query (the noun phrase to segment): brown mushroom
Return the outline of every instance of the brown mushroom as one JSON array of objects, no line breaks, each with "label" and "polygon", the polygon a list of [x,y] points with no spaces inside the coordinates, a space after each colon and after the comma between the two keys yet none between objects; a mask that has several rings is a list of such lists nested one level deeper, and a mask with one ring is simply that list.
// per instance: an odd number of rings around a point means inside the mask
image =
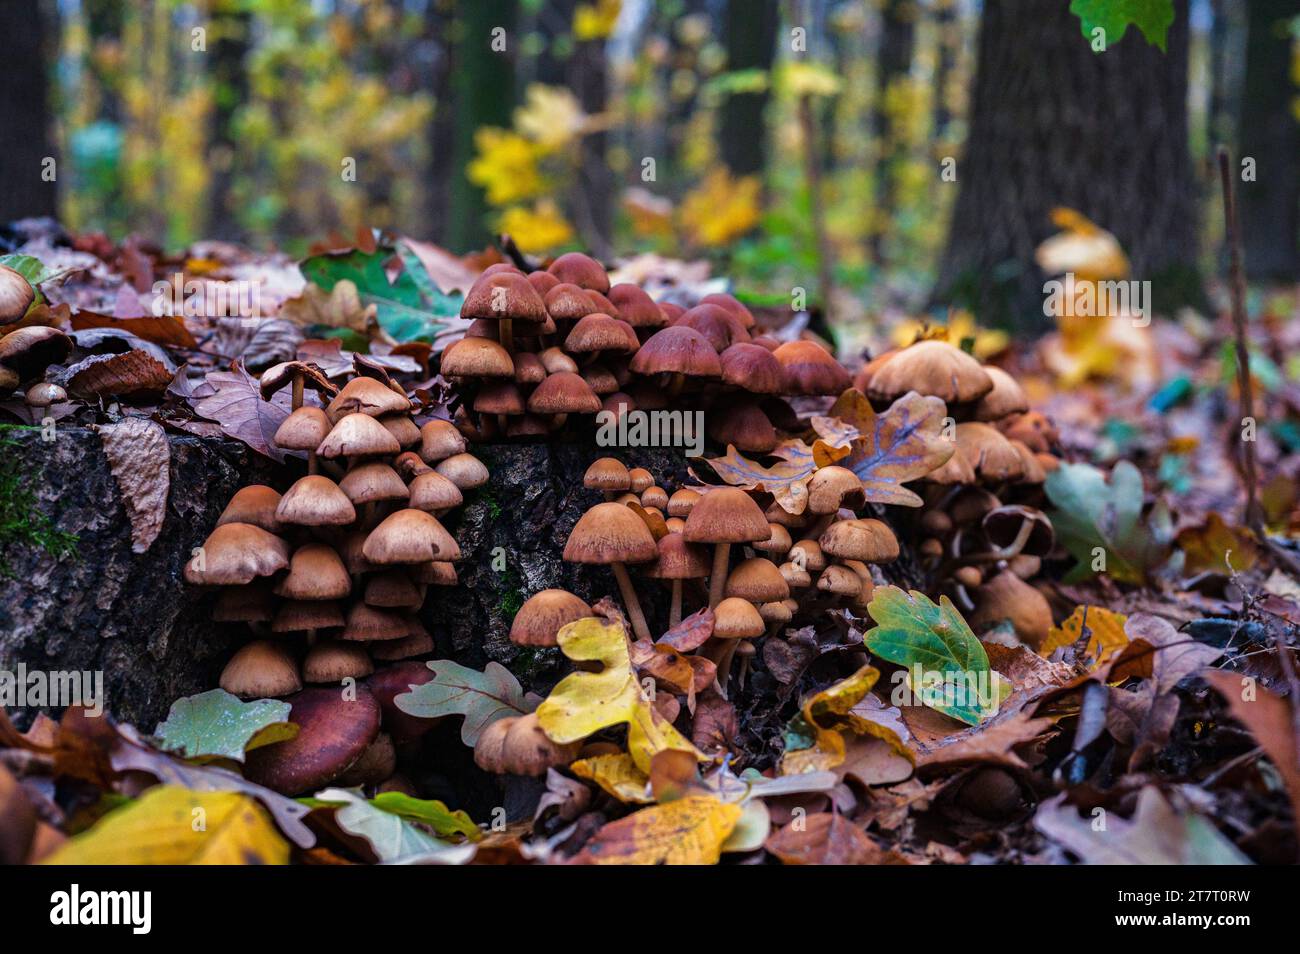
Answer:
[{"label": "brown mushroom", "polygon": [[644,615],[625,567],[626,563],[643,563],[656,559],[658,552],[654,537],[642,519],[626,507],[614,502],[599,503],[581,517],[568,537],[563,556],[566,561],[593,564],[610,565],[614,573],[638,639],[651,639]]},{"label": "brown mushroom", "polygon": [[593,615],[591,608],[586,602],[566,590],[553,588],[540,591],[527,599],[516,613],[511,625],[510,640],[519,645],[544,646],[558,646],[557,636],[560,629],[567,624]]},{"label": "brown mushroom", "polygon": [[723,598],[728,570],[730,546],[736,543],[751,543],[769,539],[771,532],[762,511],[748,494],[734,487],[723,487],[710,490],[692,509],[685,526],[684,537],[688,542],[715,544],[715,552],[710,584],[710,608],[716,607]]}]

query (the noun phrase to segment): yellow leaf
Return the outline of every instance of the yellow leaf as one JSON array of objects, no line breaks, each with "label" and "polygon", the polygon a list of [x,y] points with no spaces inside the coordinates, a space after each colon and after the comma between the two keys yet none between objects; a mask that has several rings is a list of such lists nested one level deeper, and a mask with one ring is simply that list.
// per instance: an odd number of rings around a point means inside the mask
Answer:
[{"label": "yellow leaf", "polygon": [[761,184],[758,176],[744,176],[734,179],[725,166],[718,166],[708,173],[701,184],[684,197],[680,210],[681,220],[690,241],[697,245],[710,246],[724,245],[751,230],[760,221],[759,197]]},{"label": "yellow leaf", "polygon": [[1189,576],[1204,572],[1228,573],[1229,563],[1233,570],[1240,572],[1253,568],[1260,557],[1258,544],[1249,528],[1229,526],[1218,513],[1210,512],[1202,526],[1185,528],[1178,535],[1175,542],[1185,555],[1184,573]]},{"label": "yellow leaf", "polygon": [[560,648],[568,658],[576,662],[599,662],[600,672],[575,672],[562,679],[537,709],[539,723],[549,738],[562,744],[579,741],[605,728],[627,723],[629,752],[637,767],[647,775],[653,753],[669,748],[689,751],[703,761],[707,758],[655,712],[644,696],[632,665],[626,633],[620,624],[604,624],[599,618],[590,617],[565,625],[557,635]]},{"label": "yellow leaf", "polygon": [[722,847],[740,819],[743,809],[739,804],[724,803],[710,796],[690,795],[667,803],[643,809],[623,819],[604,826],[588,843],[574,860],[578,863],[640,865],[690,865],[717,864]]},{"label": "yellow leaf", "polygon": [[523,206],[510,206],[498,218],[497,227],[500,232],[510,235],[521,250],[530,253],[542,253],[563,245],[572,240],[575,232],[552,199],[543,199],[534,204],[531,209]]},{"label": "yellow leaf", "polygon": [[538,167],[539,147],[523,136],[510,130],[496,127],[482,127],[475,132],[474,139],[477,155],[466,167],[466,175],[471,182],[484,188],[489,203],[500,206],[532,197],[542,191],[544,184]]},{"label": "yellow leaf", "polygon": [[110,813],[88,830],[70,840],[45,861],[49,864],[90,865],[187,865],[191,864],[276,865],[288,863],[289,848],[262,807],[245,794],[219,791],[199,792],[176,786],[156,786],[129,805]]},{"label": "yellow leaf", "polygon": [[1129,263],[1117,239],[1075,210],[1059,207],[1052,211],[1052,220],[1062,231],[1040,243],[1035,254],[1036,260],[1044,272],[1050,275],[1072,273],[1078,281],[1098,281],[1127,278],[1129,271]]},{"label": "yellow leaf", "polygon": [[577,776],[594,782],[609,794],[625,803],[651,804],[654,800],[649,791],[649,777],[638,768],[630,755],[623,752],[578,760],[568,767]]},{"label": "yellow leaf", "polygon": [[783,757],[780,766],[782,775],[792,775],[832,769],[844,762],[847,749],[842,729],[856,735],[869,735],[885,741],[899,754],[911,760],[912,755],[902,739],[887,725],[878,719],[867,718],[855,710],[879,678],[879,670],[867,664],[852,675],[807,698],[800,709],[804,725],[814,734],[814,744],[809,748],[787,751]]},{"label": "yellow leaf", "polygon": [[517,130],[546,153],[553,153],[584,132],[588,119],[576,97],[568,90],[563,87],[534,83],[528,86],[525,95],[525,104],[514,111],[514,123]]},{"label": "yellow leaf", "polygon": [[972,355],[982,361],[1006,349],[1009,344],[1009,336],[1004,331],[983,329],[978,326],[970,312],[963,310],[954,310],[950,312],[947,325],[937,325],[913,319],[905,320],[895,327],[892,335],[893,343],[898,347],[905,347],[919,340],[941,340],[960,348],[968,340],[973,342]]},{"label": "yellow leaf", "polygon": [[1058,627],[1053,627],[1039,650],[1040,656],[1049,657],[1057,648],[1072,644],[1078,640],[1081,634],[1085,611],[1088,628],[1091,632],[1084,655],[1089,659],[1089,671],[1095,670],[1113,655],[1128,645],[1130,640],[1125,631],[1126,616],[1097,606],[1078,606],[1071,615]]},{"label": "yellow leaf", "polygon": [[596,3],[580,3],[575,9],[572,32],[574,40],[578,42],[604,39],[610,36],[613,32],[622,7],[622,0],[596,0]]}]

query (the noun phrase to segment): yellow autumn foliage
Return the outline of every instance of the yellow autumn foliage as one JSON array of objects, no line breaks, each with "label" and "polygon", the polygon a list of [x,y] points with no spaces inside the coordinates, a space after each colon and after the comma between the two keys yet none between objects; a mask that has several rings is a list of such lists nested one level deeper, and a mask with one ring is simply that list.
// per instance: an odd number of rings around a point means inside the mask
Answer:
[{"label": "yellow autumn foliage", "polygon": [[680,206],[680,219],[687,238],[692,244],[714,247],[723,245],[743,235],[757,225],[760,217],[759,197],[761,180],[756,176],[733,177],[725,167],[719,166],[711,170],[697,187],[685,196]]}]

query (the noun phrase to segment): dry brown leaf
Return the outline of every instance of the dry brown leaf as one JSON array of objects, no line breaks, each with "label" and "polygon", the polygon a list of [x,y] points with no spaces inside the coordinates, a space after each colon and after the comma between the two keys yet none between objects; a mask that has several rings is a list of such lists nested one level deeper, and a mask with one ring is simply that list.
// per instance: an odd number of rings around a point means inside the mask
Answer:
[{"label": "dry brown leaf", "polygon": [[1252,678],[1220,670],[1203,673],[1203,678],[1227,700],[1232,715],[1246,726],[1273,763],[1282,777],[1290,797],[1295,818],[1300,819],[1300,754],[1297,750],[1293,709],[1295,704],[1256,684]]},{"label": "dry brown leaf", "polygon": [[857,865],[906,864],[904,860],[894,852],[881,849],[858,827],[838,813],[817,813],[794,821],[768,838],[765,849],[788,865]]},{"label": "dry brown leaf", "polygon": [[121,492],[124,506],[131,524],[133,553],[144,553],[157,537],[165,521],[170,483],[170,448],[164,429],[157,423],[141,418],[126,418],[116,423],[96,428],[111,470]]},{"label": "dry brown leaf", "polygon": [[136,349],[119,354],[91,356],[70,368],[67,389],[70,393],[87,399],[126,396],[144,393],[163,393],[171,382],[173,375],[160,361],[141,350]]},{"label": "dry brown leaf", "polygon": [[287,389],[280,391],[268,402],[261,398],[258,381],[235,362],[230,371],[208,372],[205,383],[215,392],[196,403],[194,409],[197,413],[218,423],[226,434],[243,442],[260,453],[282,462],[286,454],[275,445],[273,438],[280,425],[291,411],[291,399]]}]

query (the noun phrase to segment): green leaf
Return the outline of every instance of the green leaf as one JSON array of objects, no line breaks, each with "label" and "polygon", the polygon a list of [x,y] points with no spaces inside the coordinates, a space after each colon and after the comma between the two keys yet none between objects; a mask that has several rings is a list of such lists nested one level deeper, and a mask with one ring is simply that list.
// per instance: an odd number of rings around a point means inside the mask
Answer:
[{"label": "green leaf", "polygon": [[1141,473],[1130,463],[1122,460],[1113,467],[1109,484],[1102,471],[1087,464],[1066,464],[1047,476],[1045,491],[1055,509],[1050,515],[1058,538],[1078,562],[1065,578],[1067,582],[1077,582],[1093,575],[1098,547],[1104,552],[1104,572],[1117,581],[1140,585],[1147,581],[1152,571],[1166,560],[1170,549],[1171,528],[1167,509],[1158,504],[1144,521],[1143,516],[1144,493]]},{"label": "green leaf", "polygon": [[335,821],[343,830],[368,842],[381,862],[466,864],[477,851],[472,843],[454,844],[434,837],[404,818],[376,807],[354,790],[333,788],[316,793],[316,801],[336,805]]},{"label": "green leaf", "polygon": [[441,801],[418,799],[400,792],[390,791],[381,793],[369,801],[373,806],[391,814],[397,815],[408,820],[422,823],[433,829],[438,836],[461,834],[472,840],[477,840],[482,837],[481,831],[464,810],[451,811]]},{"label": "green leaf", "polygon": [[175,700],[165,721],[159,724],[154,733],[165,749],[193,759],[224,758],[242,762],[246,752],[261,746],[290,739],[297,735],[299,726],[289,721],[291,706],[288,702],[266,699],[244,702],[222,689],[213,690]]},{"label": "green leaf", "polygon": [[0,255],[0,264],[12,269],[24,276],[35,290],[42,282],[50,281],[79,269],[73,268],[52,269],[45,266],[38,258],[29,255],[15,254]]},{"label": "green leaf", "polygon": [[[305,278],[328,292],[341,280],[347,279],[355,284],[363,305],[375,304],[379,325],[394,339],[401,343],[420,340],[433,342],[447,319],[458,316],[462,299],[459,294],[444,294],[432,280],[418,258],[404,244],[400,250],[385,246],[371,253],[358,250],[341,253],[326,253],[306,258],[299,266]],[[396,253],[404,268],[390,283],[386,265]]]},{"label": "green leaf", "polygon": [[906,668],[909,686],[923,704],[970,725],[977,725],[995,712],[1008,687],[991,669],[986,651],[955,606],[943,595],[938,606],[920,591],[906,592],[895,586],[882,586],[875,590],[868,612],[878,625],[865,634],[864,643],[870,651],[881,658]]},{"label": "green leaf", "polygon": [[483,673],[448,660],[432,660],[426,664],[435,674],[434,679],[397,696],[394,701],[398,708],[407,714],[423,718],[438,718],[450,715],[464,715],[461,736],[466,745],[473,747],[482,731],[498,719],[526,714],[529,710],[521,687],[509,670],[495,662],[489,662]]},{"label": "green leaf", "polygon": [[1080,18],[1082,34],[1091,42],[1095,39],[1094,30],[1102,29],[1102,50],[1120,41],[1124,36],[1130,23],[1137,26],[1148,42],[1166,52],[1167,32],[1175,17],[1173,0],[1072,0],[1069,11]]}]

